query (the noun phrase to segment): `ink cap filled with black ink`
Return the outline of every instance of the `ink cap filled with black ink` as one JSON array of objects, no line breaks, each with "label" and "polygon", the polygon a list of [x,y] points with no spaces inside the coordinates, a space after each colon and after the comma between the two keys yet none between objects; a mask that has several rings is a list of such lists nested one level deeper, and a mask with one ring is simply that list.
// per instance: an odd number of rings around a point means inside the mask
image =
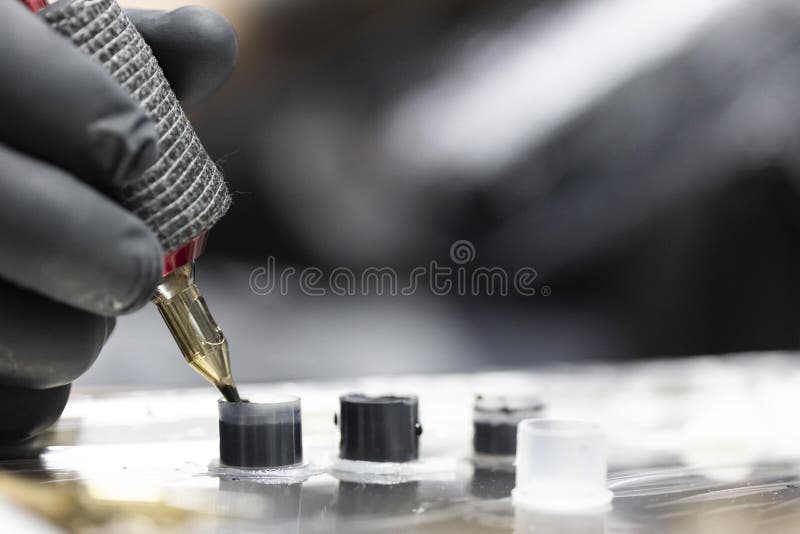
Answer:
[{"label": "ink cap filled with black ink", "polygon": [[506,456],[512,456],[516,453],[517,443],[517,430],[519,422],[526,419],[543,417],[545,412],[545,404],[538,395],[532,394],[517,395],[511,394],[479,394],[475,396],[473,410],[473,446],[475,454]]},{"label": "ink cap filled with black ink", "polygon": [[219,417],[220,463],[228,466],[248,468],[277,468],[294,466],[303,463],[301,414],[299,397],[287,395],[279,395],[265,398],[256,398],[241,402],[228,402],[221,398],[218,403]]}]

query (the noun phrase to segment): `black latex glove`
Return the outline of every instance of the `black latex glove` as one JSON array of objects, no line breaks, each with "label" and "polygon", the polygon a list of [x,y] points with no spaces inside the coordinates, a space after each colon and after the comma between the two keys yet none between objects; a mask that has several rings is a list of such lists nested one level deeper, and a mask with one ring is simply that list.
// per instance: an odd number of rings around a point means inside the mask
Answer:
[{"label": "black latex glove", "polygon": [[[91,366],[114,327],[114,316],[138,309],[148,301],[160,277],[163,251],[148,227],[105,195],[111,185],[121,184],[147,169],[157,158],[156,131],[144,113],[100,66],[50,29],[39,18],[15,1],[0,2],[0,433],[0,441],[25,439],[50,426],[61,415],[72,382]],[[171,12],[133,12],[129,14],[163,65],[165,73],[182,102],[195,103],[216,90],[231,72],[236,54],[236,38],[225,18],[202,8],[184,8]]]}]

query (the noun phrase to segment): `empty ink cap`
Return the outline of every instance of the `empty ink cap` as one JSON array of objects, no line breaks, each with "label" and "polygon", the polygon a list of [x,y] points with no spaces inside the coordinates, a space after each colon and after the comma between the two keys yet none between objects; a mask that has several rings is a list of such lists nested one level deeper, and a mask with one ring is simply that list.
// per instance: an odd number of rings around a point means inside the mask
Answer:
[{"label": "empty ink cap", "polygon": [[577,513],[592,511],[605,507],[614,496],[607,488],[606,482],[607,470],[604,432],[599,425],[583,421],[550,419],[528,419],[519,423],[518,430],[516,460],[516,486],[512,493],[515,505],[546,512]]},{"label": "empty ink cap", "polygon": [[517,426],[520,421],[530,418],[542,417],[545,406],[538,395],[489,395],[481,394],[475,396],[473,415],[474,434],[473,439],[473,448],[476,453],[482,454],[510,456],[516,453]]},{"label": "empty ink cap", "polygon": [[270,398],[259,399],[255,402],[228,402],[221,399],[218,404],[219,410],[220,462],[229,466],[255,468],[272,468],[295,465],[302,462],[302,439],[300,398],[291,396],[278,396]]},{"label": "empty ink cap", "polygon": [[340,459],[349,460],[379,462],[405,462],[417,459],[419,455],[418,442],[422,429],[418,420],[418,399],[414,396],[369,396],[361,394],[348,394],[340,397],[340,413],[338,422],[341,434],[340,445]]}]

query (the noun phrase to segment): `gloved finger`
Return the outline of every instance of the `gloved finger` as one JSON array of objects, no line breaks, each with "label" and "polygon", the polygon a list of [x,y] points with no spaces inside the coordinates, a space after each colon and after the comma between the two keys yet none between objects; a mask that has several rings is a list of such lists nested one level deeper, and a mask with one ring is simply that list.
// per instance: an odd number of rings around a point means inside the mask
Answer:
[{"label": "gloved finger", "polygon": [[101,316],[67,306],[0,280],[0,356],[0,384],[37,389],[50,388],[70,383],[79,377],[92,365],[114,328],[115,319]]},{"label": "gloved finger", "polygon": [[69,396],[71,384],[46,389],[33,389],[22,387],[0,386],[0,443],[6,444],[21,441],[36,436],[56,422],[63,411]]},{"label": "gloved finger", "polygon": [[68,305],[102,315],[117,315],[141,307],[150,297],[160,277],[163,253],[155,236],[141,220],[92,188],[61,170],[0,145],[0,221],[0,277]]},{"label": "gloved finger", "polygon": [[155,162],[158,150],[156,129],[144,112],[101,66],[75,47],[72,43],[49,28],[40,17],[28,11],[19,1],[0,2],[0,130],[0,141],[58,166],[98,188],[106,189],[113,184],[118,185],[137,177]]},{"label": "gloved finger", "polygon": [[170,84],[184,107],[196,104],[215,92],[229,77],[235,64],[238,48],[235,32],[227,20],[215,11],[201,7],[190,6],[177,9],[173,11],[131,10],[127,12],[129,17],[152,49]]}]

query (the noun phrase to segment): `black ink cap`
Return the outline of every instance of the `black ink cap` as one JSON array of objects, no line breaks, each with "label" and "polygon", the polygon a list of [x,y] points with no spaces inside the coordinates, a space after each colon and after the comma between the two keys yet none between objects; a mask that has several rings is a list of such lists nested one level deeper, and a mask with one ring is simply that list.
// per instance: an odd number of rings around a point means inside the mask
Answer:
[{"label": "black ink cap", "polygon": [[340,413],[338,421],[341,433],[340,444],[340,458],[350,460],[381,462],[405,462],[419,459],[419,436],[423,432],[418,417],[418,400],[416,396],[369,396],[361,394],[348,394],[340,397]]}]

